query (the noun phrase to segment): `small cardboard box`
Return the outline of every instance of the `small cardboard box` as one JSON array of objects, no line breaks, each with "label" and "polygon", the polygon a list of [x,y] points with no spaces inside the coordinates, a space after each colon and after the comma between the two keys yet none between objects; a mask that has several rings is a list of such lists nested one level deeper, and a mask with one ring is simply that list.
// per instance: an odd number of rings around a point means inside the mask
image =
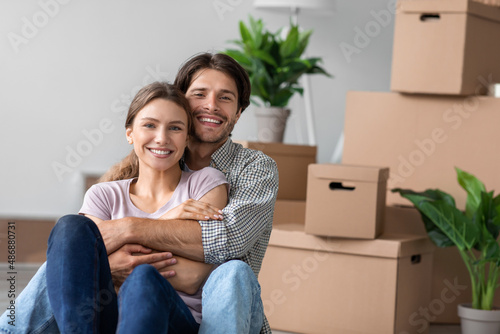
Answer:
[{"label": "small cardboard box", "polygon": [[[437,188],[448,193],[454,197],[459,208],[465,208],[466,193],[457,182],[455,167],[475,175],[485,184],[488,190],[500,190],[500,155],[487,150],[500,141],[500,132],[497,127],[500,122],[500,98],[484,96],[464,97],[457,96],[413,95],[388,92],[351,92],[347,92],[342,163],[347,164],[375,166],[386,166],[390,168],[390,176],[388,182],[388,190],[395,188],[408,188],[417,191]],[[409,205],[411,203],[398,194],[388,191],[387,204]]]},{"label": "small cardboard box", "polygon": [[309,166],[306,210],[305,233],[326,236],[373,239],[382,233],[383,216],[385,207],[386,189],[386,184],[389,173],[388,168],[335,164],[312,164]]},{"label": "small cardboard box", "polygon": [[309,164],[316,163],[316,158],[317,150],[316,146],[297,145],[293,145],[278,143],[267,143],[243,141],[234,141],[244,146],[243,147],[261,151],[265,154],[274,159],[277,164],[279,173],[279,187],[277,199],[294,200],[300,200],[304,201],[306,199],[307,177],[307,168]]},{"label": "small cardboard box", "polygon": [[420,236],[385,235],[378,239],[372,240],[347,239],[322,237],[305,234],[301,224],[280,224],[273,229],[259,278],[262,289],[262,298],[265,312],[272,329],[302,333],[336,333],[341,334],[368,333],[428,333],[428,322],[418,312],[419,308],[429,305],[433,246],[428,239]]},{"label": "small cardboard box", "polygon": [[500,42],[500,10],[496,7],[470,0],[399,0],[395,19],[391,86],[391,90],[400,92],[415,93],[470,95],[485,94],[488,83],[500,81]]}]

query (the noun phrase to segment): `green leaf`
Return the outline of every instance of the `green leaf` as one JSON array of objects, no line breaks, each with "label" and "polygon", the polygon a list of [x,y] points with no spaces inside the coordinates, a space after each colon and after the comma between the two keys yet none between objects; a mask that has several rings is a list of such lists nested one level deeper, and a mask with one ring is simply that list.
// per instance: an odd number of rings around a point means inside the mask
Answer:
[{"label": "green leaf", "polygon": [[280,54],[282,58],[287,58],[291,56],[297,49],[299,36],[298,27],[296,26],[292,26],[289,31],[285,40],[281,45],[280,48]]},{"label": "green leaf", "polygon": [[396,188],[391,191],[398,192],[405,198],[411,201],[419,211],[423,219],[427,233],[433,242],[440,247],[447,247],[455,244],[460,250],[467,250],[472,248],[479,237],[479,229],[472,223],[471,219],[467,217],[456,208],[454,198],[446,193],[439,190],[427,190],[423,192],[416,192],[411,190]]},{"label": "green leaf", "polygon": [[481,193],[486,191],[484,184],[480,181],[473,175],[463,171],[458,168],[454,168],[456,169],[458,182],[465,191],[466,189],[467,195],[466,208],[465,212],[467,217],[472,217],[478,206],[481,199]]},{"label": "green leaf", "polygon": [[252,45],[253,43],[251,35],[247,27],[242,20],[239,23],[240,33],[243,43],[247,45]]},{"label": "green leaf", "polygon": [[313,32],[313,30],[307,30],[299,33],[298,44],[296,54],[297,57],[300,57],[305,51],[309,42],[309,39]]},{"label": "green leaf", "polygon": [[[479,227],[483,232],[483,240],[489,239],[490,235],[495,241],[499,234],[500,228],[500,224],[499,222],[500,218],[495,201],[493,197],[493,192],[485,193],[487,192],[482,192],[479,204],[472,218],[473,223]],[[484,243],[480,241],[478,246],[476,248],[481,251],[481,244]]]},{"label": "green leaf", "polygon": [[472,222],[470,218],[466,217],[463,213],[456,208],[441,200],[431,202],[428,199],[414,195],[408,195],[408,197],[422,213],[426,216],[461,250],[468,250],[472,249],[479,237],[480,232]]},{"label": "green leaf", "polygon": [[253,52],[253,56],[257,57],[259,59],[264,61],[269,64],[273,66],[277,66],[277,65],[275,61],[271,55],[266,51],[262,50],[254,50]]}]

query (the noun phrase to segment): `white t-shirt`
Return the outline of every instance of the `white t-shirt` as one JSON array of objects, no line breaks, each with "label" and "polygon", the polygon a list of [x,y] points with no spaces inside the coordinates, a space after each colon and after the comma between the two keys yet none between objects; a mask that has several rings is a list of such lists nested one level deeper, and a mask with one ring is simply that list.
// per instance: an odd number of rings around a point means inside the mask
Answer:
[{"label": "white t-shirt", "polygon": [[[170,200],[154,213],[146,213],[135,206],[130,199],[130,184],[135,179],[129,179],[117,181],[99,183],[92,186],[85,194],[84,201],[79,213],[93,216],[103,220],[119,219],[126,217],[134,217],[156,219],[162,216],[168,211],[172,209],[189,199],[198,200],[211,190],[216,187],[222,184],[228,184],[225,176],[219,171],[210,167],[206,167],[198,171],[190,172],[182,172],[181,179]],[[193,316],[199,324],[201,321],[201,293],[202,287],[193,295],[189,295],[182,292],[177,292],[189,308]]]}]

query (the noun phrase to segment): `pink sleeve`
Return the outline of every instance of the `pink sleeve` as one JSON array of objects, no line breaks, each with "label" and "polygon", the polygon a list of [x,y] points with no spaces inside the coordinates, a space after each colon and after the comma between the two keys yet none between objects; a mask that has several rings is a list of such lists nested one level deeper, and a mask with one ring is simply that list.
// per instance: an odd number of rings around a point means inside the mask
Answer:
[{"label": "pink sleeve", "polygon": [[[210,167],[206,167],[198,171],[193,172],[189,180],[190,186],[190,198],[197,200],[201,199],[208,192],[218,186],[224,184],[228,184],[228,183],[223,173],[218,170]],[[229,192],[229,185],[228,187],[228,194]]]},{"label": "pink sleeve", "polygon": [[85,214],[93,216],[103,220],[111,220],[111,209],[110,205],[106,199],[108,199],[103,189],[97,185],[93,185],[86,193],[84,197],[83,205],[79,211],[79,214]]}]

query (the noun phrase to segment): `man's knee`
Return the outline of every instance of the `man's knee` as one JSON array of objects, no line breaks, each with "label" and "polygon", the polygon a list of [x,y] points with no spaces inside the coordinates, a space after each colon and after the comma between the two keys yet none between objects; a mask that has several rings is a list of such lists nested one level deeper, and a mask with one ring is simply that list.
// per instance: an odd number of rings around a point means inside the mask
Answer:
[{"label": "man's knee", "polygon": [[240,260],[232,260],[218,266],[214,272],[217,275],[224,277],[232,277],[236,278],[241,277],[256,277],[252,270],[248,264]]},{"label": "man's knee", "polygon": [[254,273],[248,264],[240,260],[232,260],[218,266],[210,275],[205,286],[209,286],[213,288],[218,287],[217,289],[224,287],[244,287],[250,289],[251,291],[260,290],[260,286]]}]

